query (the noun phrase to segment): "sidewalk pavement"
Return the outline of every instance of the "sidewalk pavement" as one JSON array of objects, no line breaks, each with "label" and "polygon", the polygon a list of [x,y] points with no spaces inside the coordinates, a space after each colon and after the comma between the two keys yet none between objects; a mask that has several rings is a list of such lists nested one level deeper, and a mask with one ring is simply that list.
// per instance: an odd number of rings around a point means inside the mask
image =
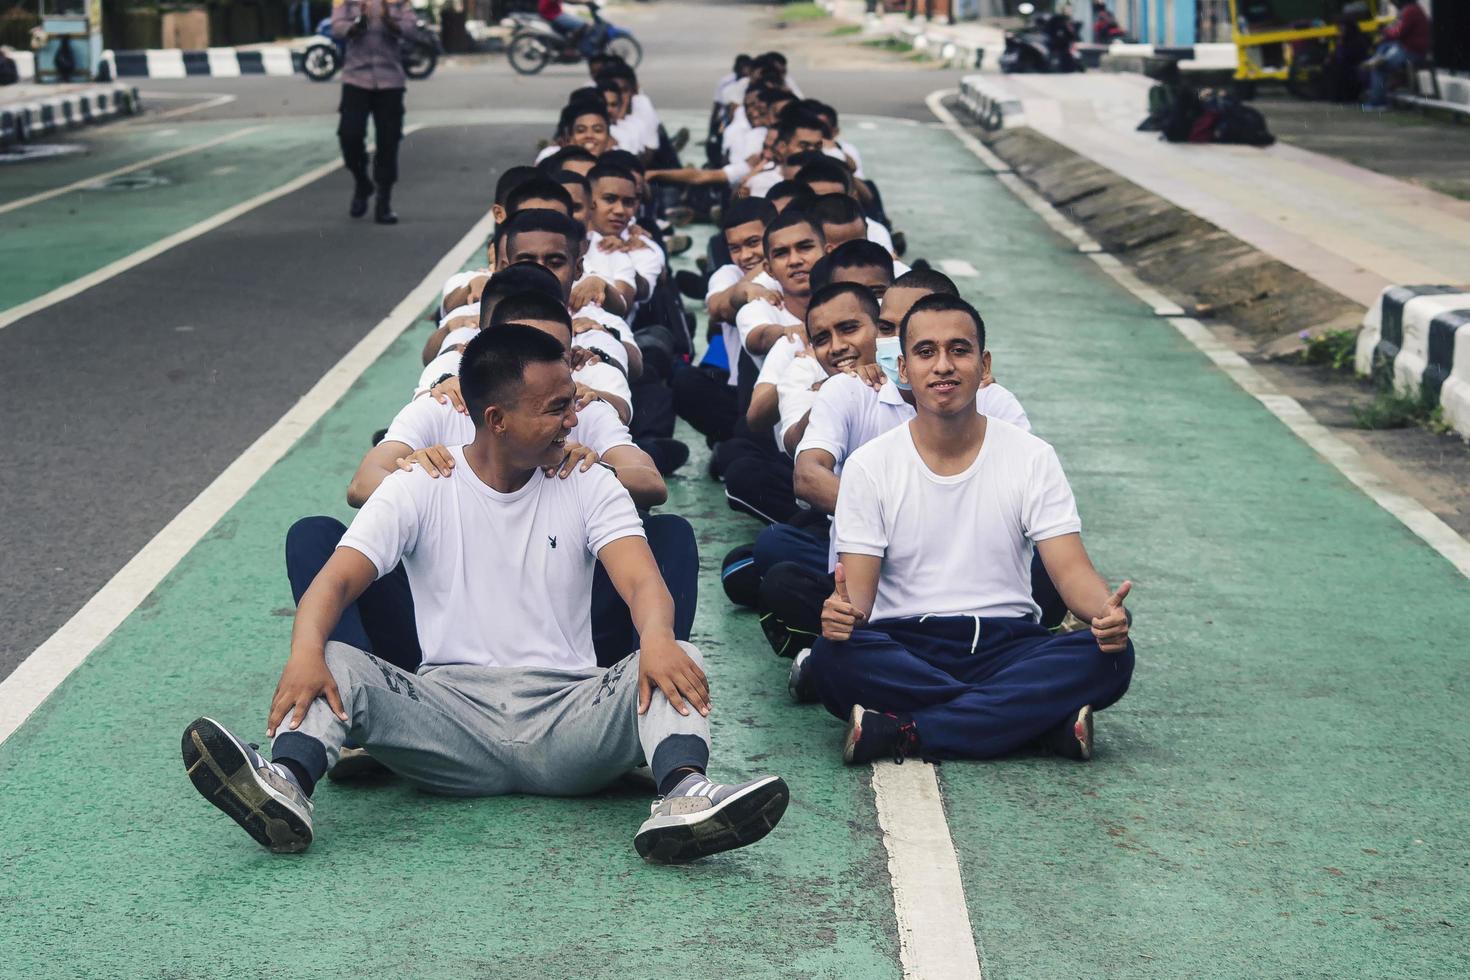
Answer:
[{"label": "sidewalk pavement", "polygon": [[920,50],[958,67],[974,68],[996,64],[1004,48],[1004,30],[994,24],[975,21],[964,21],[949,25],[943,19],[929,20],[919,15],[911,19],[906,14],[879,12],[869,16],[863,0],[819,0],[838,19],[864,24],[864,34],[907,40]]},{"label": "sidewalk pavement", "polygon": [[979,75],[978,85],[995,92],[1008,92],[1021,101],[1026,125],[1231,234],[1362,305],[1370,306],[1385,287],[1397,284],[1464,283],[1470,275],[1470,203],[1281,141],[1266,149],[1229,145],[1170,144],[1135,128],[1145,115],[1149,79],[1138,75],[1090,72],[1078,75]]}]

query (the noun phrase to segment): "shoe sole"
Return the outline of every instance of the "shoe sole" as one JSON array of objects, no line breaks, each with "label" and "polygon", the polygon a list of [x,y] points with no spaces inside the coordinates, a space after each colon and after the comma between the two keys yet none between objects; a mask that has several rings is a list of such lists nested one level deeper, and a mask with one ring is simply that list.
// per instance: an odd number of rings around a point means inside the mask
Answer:
[{"label": "shoe sole", "polygon": [[767,835],[779,822],[789,803],[789,789],[783,779],[773,776],[726,800],[713,810],[686,817],[661,818],[667,822],[643,826],[635,837],[635,849],[647,861],[660,864],[677,864],[753,844]]},{"label": "shoe sole", "polygon": [[856,746],[861,738],[861,717],[865,710],[859,705],[854,705],[850,713],[848,728],[844,738],[843,749],[843,763],[850,765],[855,764],[854,757]]},{"label": "shoe sole", "polygon": [[1089,762],[1092,756],[1094,729],[1093,713],[1090,705],[1086,705],[1079,712],[1073,724],[1073,733],[1079,745],[1079,752],[1078,761]]},{"label": "shoe sole", "polygon": [[300,853],[312,842],[312,828],[260,782],[243,751],[218,723],[203,717],[187,727],[182,739],[182,754],[187,773],[196,790],[208,801],[231,818],[259,843],[276,853]]}]

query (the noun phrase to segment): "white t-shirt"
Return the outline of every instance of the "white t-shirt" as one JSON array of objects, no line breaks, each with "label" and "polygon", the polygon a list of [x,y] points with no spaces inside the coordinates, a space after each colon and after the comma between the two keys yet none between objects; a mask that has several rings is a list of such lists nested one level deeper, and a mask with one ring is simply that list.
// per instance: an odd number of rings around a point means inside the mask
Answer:
[{"label": "white t-shirt", "polygon": [[779,166],[772,164],[766,168],[755,172],[746,183],[750,197],[764,198],[771,188],[783,180],[782,173]]},{"label": "white t-shirt", "polygon": [[737,108],[736,114],[722,132],[722,149],[726,156],[733,160],[736,152],[745,136],[750,132],[752,128],[742,110]]},{"label": "white t-shirt", "polygon": [[565,147],[554,142],[541,149],[533,161],[537,164],[550,157]]},{"label": "white t-shirt", "polygon": [[[637,272],[652,288],[664,270],[666,263],[664,252],[653,242],[646,240],[644,245],[624,253],[630,257]],[[621,237],[626,241],[631,238],[631,230],[625,229]]]},{"label": "white t-shirt", "polygon": [[[452,446],[466,444],[474,439],[474,424],[468,415],[432,397],[424,396],[412,400],[397,414],[385,433],[383,441],[403,443],[415,451],[437,445]],[[613,408],[604,402],[597,401],[589,404],[577,414],[578,422],[567,435],[568,440],[589,447],[600,455],[617,446],[633,444],[630,434]]]},{"label": "white t-shirt", "polygon": [[867,240],[882,246],[891,254],[895,254],[894,245],[890,232],[882,223],[870,218],[866,218],[867,232]]},{"label": "white t-shirt", "polygon": [[776,324],[783,326],[801,326],[804,322],[783,307],[777,307],[763,300],[753,300],[743,306],[737,314],[736,324],[741,344],[750,355],[757,366],[763,365],[767,355],[750,352],[747,345],[750,333],[755,329],[761,326]]},{"label": "white t-shirt", "polygon": [[656,134],[650,143],[650,134],[644,124],[631,114],[616,122],[610,123],[609,132],[619,149],[638,154],[657,147]]},{"label": "white t-shirt", "polygon": [[596,276],[611,285],[617,282],[636,287],[637,270],[629,254],[620,251],[604,252],[597,248],[597,242],[601,237],[599,233],[588,230],[588,246],[583,257],[583,277]]},{"label": "white t-shirt", "polygon": [[828,381],[828,376],[816,358],[791,339],[783,336],[769,352],[756,383],[774,383],[778,393],[779,419],[773,430],[778,450],[786,455],[785,440],[787,432],[805,416],[815,401],[818,393],[812,386]]},{"label": "white t-shirt", "polygon": [[650,145],[655,148],[659,145],[658,132],[661,122],[657,112],[650,98],[645,93],[638,93],[633,96],[630,102],[630,116],[637,121],[652,138]]},{"label": "white t-shirt", "polygon": [[564,479],[534,473],[523,488],[508,494],[495,491],[476,476],[458,445],[449,449],[457,464],[448,476],[432,478],[420,468],[388,476],[361,509],[339,543],[368,557],[382,577],[403,561],[413,593],[417,631],[426,667],[457,664],[491,667],[532,667],[573,670],[595,666],[589,603],[597,553],[609,543],[627,537],[644,537],[642,524],[629,495],[606,468],[597,466]]},{"label": "white t-shirt", "polygon": [[1039,619],[1040,609],[1031,597],[1031,560],[1035,542],[1082,530],[1074,498],[1053,447],[1010,424],[991,418],[977,459],[962,474],[939,477],[922,461],[906,423],[863,446],[848,459],[839,492],[834,536],[838,553],[876,556],[883,559],[871,621],[932,615],[964,615]]},{"label": "white t-shirt", "polygon": [[849,158],[855,166],[851,172],[856,179],[866,179],[864,174],[861,156],[856,147],[850,142],[840,139],[835,140],[836,146],[831,148],[825,148],[823,152],[827,155],[844,162]]},{"label": "white t-shirt", "polygon": [[[730,373],[729,383],[732,387],[738,384],[739,355],[742,347],[741,333],[736,324],[722,321],[720,325]],[[727,263],[714,272],[708,281],[706,303],[716,294],[729,289],[744,279],[745,273],[735,264]],[[759,272],[752,281],[779,294],[782,290],[779,284],[768,273]]]},{"label": "white t-shirt", "polygon": [[[846,459],[860,447],[916,417],[918,411],[903,399],[900,390],[890,382],[875,391],[860,379],[846,374],[840,374],[829,379],[815,395],[806,430],[794,453],[798,458],[802,452],[819,449],[829,452],[835,461],[834,473],[841,476]],[[976,402],[977,413],[1007,422],[1027,432],[1031,430],[1029,419],[1016,397],[1001,385],[993,383],[978,390]],[[836,566],[836,535],[830,535],[828,571]]]}]

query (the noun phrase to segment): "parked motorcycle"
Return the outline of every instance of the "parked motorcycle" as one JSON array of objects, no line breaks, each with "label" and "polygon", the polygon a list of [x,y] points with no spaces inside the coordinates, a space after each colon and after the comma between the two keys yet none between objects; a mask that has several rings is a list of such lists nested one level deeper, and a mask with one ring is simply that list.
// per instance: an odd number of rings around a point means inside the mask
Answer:
[{"label": "parked motorcycle", "polygon": [[[399,40],[400,60],[408,77],[417,80],[428,78],[434,71],[443,48],[439,33],[424,20],[420,19],[412,36],[406,35]],[[344,59],[345,43],[336,40],[332,35],[330,18],[325,18],[318,24],[316,33],[308,42],[303,55],[303,72],[314,81],[328,81],[339,71]]]},{"label": "parked motorcycle", "polygon": [[544,19],[534,13],[514,12],[501,23],[514,31],[507,49],[508,60],[515,72],[528,75],[538,73],[551,63],[576,63],[587,57],[602,53],[616,55],[634,69],[641,63],[642,47],[629,31],[611,24],[600,17],[600,6],[596,3],[588,3],[593,21],[576,41],[560,34]]},{"label": "parked motorcycle", "polygon": [[1001,70],[1006,73],[1063,73],[1084,71],[1084,67],[1076,55],[1074,48],[1078,36],[1077,25],[1064,13],[1037,13],[1033,4],[1026,2],[1017,8],[1020,15],[1032,18],[1026,27],[1014,32],[1008,31],[1005,35],[1005,49],[1000,59]]}]

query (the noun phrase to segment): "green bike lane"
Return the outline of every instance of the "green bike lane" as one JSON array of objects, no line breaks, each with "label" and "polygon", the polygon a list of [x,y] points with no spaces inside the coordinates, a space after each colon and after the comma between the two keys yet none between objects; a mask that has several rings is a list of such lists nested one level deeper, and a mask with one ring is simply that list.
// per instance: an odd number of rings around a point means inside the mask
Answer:
[{"label": "green bike lane", "polygon": [[[1465,654],[1443,635],[1470,610],[1462,577],[1352,487],[1177,335],[1052,234],[943,132],[900,125],[863,133],[864,154],[881,177],[922,158],[935,183],[884,181],[891,210],[921,256],[970,260],[982,275],[960,283],[988,314],[998,377],[1022,398],[1039,433],[1056,444],[1077,490],[1090,546],[1105,576],[1134,578],[1140,660],[1132,693],[1099,720],[1100,754],[1090,767],[1031,757],[939,768],[946,806],[986,975],[1441,975],[1462,972],[1466,849],[1453,824],[1467,748],[1453,725]],[[875,977],[899,974],[888,872],[866,774],[837,764],[838,721],[786,703],[783,664],[771,658],[752,616],[731,611],[718,586],[717,561],[756,528],[728,511],[696,452],[666,507],[694,521],[704,555],[696,639],[709,657],[716,686],[715,766],[732,777],[771,769],[789,778],[795,798],[781,829],[757,847],[683,870],[643,867],[629,845],[646,800],[635,790],[585,800],[438,800],[393,783],[319,793],[318,843],[301,859],[266,855],[190,791],[178,760],[178,731],[203,710],[259,739],[291,624],[280,542],[289,522],[307,513],[346,513],[341,490],[369,435],[399,404],[414,368],[417,330],[398,342],[171,574],[149,599],[0,750],[1,820],[0,946],[21,975],[291,976],[332,968],[401,976],[663,976],[670,956],[693,957],[703,975]]]},{"label": "green bike lane", "polygon": [[[922,255],[969,260],[981,277],[957,280],[986,315],[997,377],[1021,398],[1039,435],[1055,444],[1078,494],[1086,542],[1110,582],[1133,578],[1137,667],[1130,695],[1098,719],[1099,754],[1087,767],[1027,756],[990,764],[944,763],[940,780],[987,977],[1101,976],[1450,976],[1470,971],[1463,931],[1470,922],[1470,848],[1463,834],[1464,774],[1470,761],[1458,704],[1470,675],[1470,651],[1458,626],[1470,616],[1470,588],[1454,567],[1353,486],[1185,340],[1066,243],[947,136],[924,139],[925,169],[942,180],[884,189]],[[875,173],[892,173],[910,151],[863,143]]]},{"label": "green bike lane", "polygon": [[[272,121],[250,119],[227,123],[187,123],[119,129],[95,141],[92,155],[0,169],[0,204],[81,181],[180,149],[211,143],[202,149],[168,159],[95,186],[81,187],[0,215],[0,266],[8,271],[0,280],[0,312],[42,295],[239,204],[251,200],[335,159],[338,151],[330,123],[311,119]],[[246,129],[239,137],[212,142]]]}]

